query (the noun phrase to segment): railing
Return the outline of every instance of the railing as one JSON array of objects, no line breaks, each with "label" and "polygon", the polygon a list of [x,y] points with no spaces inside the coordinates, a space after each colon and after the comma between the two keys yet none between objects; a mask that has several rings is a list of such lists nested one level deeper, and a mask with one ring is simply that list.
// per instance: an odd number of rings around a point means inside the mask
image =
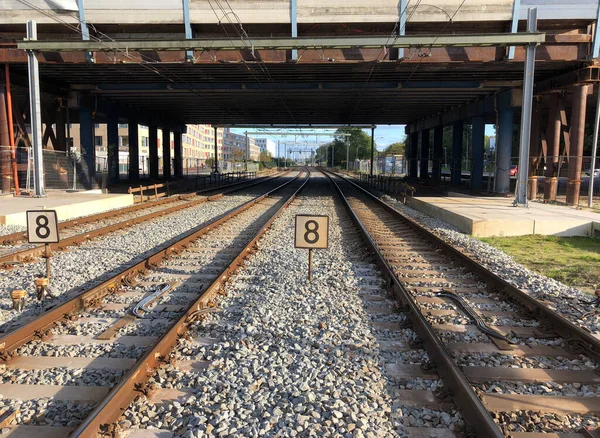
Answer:
[{"label": "railing", "polygon": [[401,178],[392,176],[378,175],[371,177],[367,174],[361,173],[354,176],[361,185],[365,185],[386,193],[393,194],[402,194],[404,198],[402,202],[406,204],[408,198],[414,196],[415,189],[416,188],[404,182]]},{"label": "railing", "polygon": [[194,178],[188,178],[171,182],[168,181],[151,185],[133,187],[129,187],[128,193],[134,195],[134,203],[144,202],[152,199],[156,200],[162,197],[170,196],[175,193],[182,193],[187,191],[204,190],[202,189],[217,188],[244,179],[252,179],[256,178],[256,172],[228,172],[230,173],[199,175]]}]

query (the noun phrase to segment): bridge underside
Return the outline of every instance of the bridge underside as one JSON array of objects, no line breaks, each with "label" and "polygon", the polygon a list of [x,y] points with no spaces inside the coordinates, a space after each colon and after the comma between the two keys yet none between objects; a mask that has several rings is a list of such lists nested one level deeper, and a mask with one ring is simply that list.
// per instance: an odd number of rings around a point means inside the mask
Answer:
[{"label": "bridge underside", "polygon": [[[40,63],[42,90],[53,94],[77,91],[85,95],[96,96],[126,107],[142,108],[149,113],[167,116],[177,123],[244,124],[405,124],[492,95],[504,89],[520,85],[523,78],[523,62],[450,62],[430,63],[386,61],[377,63],[358,61],[354,62],[286,63],[237,63],[191,64],[173,63],[147,66],[139,64],[88,64]],[[584,64],[562,61],[541,61],[536,64],[536,81],[542,81]],[[11,72],[24,84],[27,73],[27,65],[13,65]],[[21,88],[21,100],[26,100],[25,88]]]}]

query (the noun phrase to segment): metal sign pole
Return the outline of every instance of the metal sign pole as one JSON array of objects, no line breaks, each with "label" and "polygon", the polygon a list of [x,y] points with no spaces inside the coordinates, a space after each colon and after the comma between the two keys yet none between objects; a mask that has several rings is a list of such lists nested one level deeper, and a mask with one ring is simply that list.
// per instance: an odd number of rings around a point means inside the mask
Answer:
[{"label": "metal sign pole", "polygon": [[[28,61],[29,93],[32,137],[34,172],[34,197],[42,197],[46,196],[44,179],[42,145],[42,132],[41,119],[40,96],[39,73],[38,63],[35,52],[27,50]],[[34,20],[27,21],[27,40],[37,40],[37,26]]]},{"label": "metal sign pole", "polygon": [[45,244],[45,249],[46,269],[46,276],[48,280],[49,283],[50,281],[50,274],[51,270],[50,263],[50,254],[51,256],[50,250],[50,246],[49,244]]},{"label": "metal sign pole", "polygon": [[309,252],[308,271],[308,277],[309,281],[312,281],[312,248],[309,248]]},{"label": "metal sign pole", "polygon": [[[516,195],[514,203],[515,206],[527,206],[527,193],[528,171],[530,142],[531,120],[533,93],[536,44],[529,44],[526,48],[526,56],[524,73],[520,139],[519,162],[518,166]],[[535,32],[537,28],[537,8],[528,8],[527,32]]]}]

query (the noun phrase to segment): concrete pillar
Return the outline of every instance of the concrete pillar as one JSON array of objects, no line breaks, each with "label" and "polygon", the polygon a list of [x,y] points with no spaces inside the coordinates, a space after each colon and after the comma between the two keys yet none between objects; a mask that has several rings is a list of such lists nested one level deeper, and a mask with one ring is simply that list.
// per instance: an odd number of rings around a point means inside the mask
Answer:
[{"label": "concrete pillar", "polygon": [[418,131],[417,131],[410,134],[409,141],[409,163],[408,176],[411,178],[416,178],[418,171],[418,162],[417,158],[418,148],[418,139],[419,135]]},{"label": "concrete pillar", "polygon": [[484,156],[485,136],[485,120],[483,116],[479,116],[472,118],[472,131],[471,152],[472,160],[470,186],[474,190],[479,190],[483,189]]},{"label": "concrete pillar", "polygon": [[575,86],[572,101],[572,111],[570,131],[570,150],[567,191],[566,200],[567,204],[571,204],[575,205],[579,204],[582,163],[585,127],[586,104],[589,86],[587,85]]},{"label": "concrete pillar", "polygon": [[86,189],[91,189],[95,181],[95,156],[94,133],[94,127],[92,110],[84,107],[79,109],[80,127],[80,141],[81,161],[80,159],[81,172],[77,173],[78,179]]},{"label": "concrete pillar", "polygon": [[421,138],[420,161],[420,178],[428,179],[429,175],[429,156],[430,150],[429,133],[429,129],[424,129],[421,133]]},{"label": "concrete pillar", "polygon": [[560,148],[560,141],[562,126],[562,122],[560,112],[560,105],[562,97],[561,93],[553,93],[550,98],[550,102],[547,131],[546,135],[547,139],[547,152],[545,176],[544,191],[544,201],[552,201],[556,199],[556,195],[558,184],[558,171]]},{"label": "concrete pillar", "polygon": [[512,107],[500,109],[498,117],[498,135],[496,159],[496,173],[495,178],[496,192],[501,193],[510,193],[510,173],[512,146],[512,135],[514,112]]},{"label": "concrete pillar", "polygon": [[109,181],[114,184],[119,183],[120,179],[119,158],[118,121],[118,117],[116,113],[112,112],[108,115],[107,126],[107,130],[108,172]]},{"label": "concrete pillar", "polygon": [[5,94],[5,89],[3,85],[0,85],[0,176],[2,193],[6,194],[11,192],[11,161],[10,138],[8,122],[7,108]]},{"label": "concrete pillar", "polygon": [[61,98],[56,114],[56,143],[54,146],[55,150],[62,151],[67,151],[66,136],[66,111],[67,113],[66,101],[62,104],[63,100]]},{"label": "concrete pillar", "polygon": [[170,139],[170,131],[168,127],[163,127],[162,131],[163,137],[162,136],[163,160],[163,178],[167,179],[171,177],[171,162]]},{"label": "concrete pillar", "polygon": [[151,179],[157,179],[158,177],[159,164],[158,161],[158,142],[157,127],[155,123],[151,121],[148,126],[149,132],[149,171]]},{"label": "concrete pillar", "polygon": [[139,145],[138,122],[136,117],[132,115],[128,119],[128,126],[129,148],[129,178],[130,182],[139,181],[140,174]]},{"label": "concrete pillar", "polygon": [[433,153],[432,173],[432,177],[433,181],[437,182],[441,182],[441,175],[443,155],[443,126],[439,125],[434,128]]},{"label": "concrete pillar", "polygon": [[174,132],[174,175],[177,179],[183,177],[182,146],[182,131],[178,132]]},{"label": "concrete pillar", "polygon": [[452,151],[451,176],[451,185],[460,185],[461,181],[462,159],[463,137],[463,121],[461,120],[453,123]]}]

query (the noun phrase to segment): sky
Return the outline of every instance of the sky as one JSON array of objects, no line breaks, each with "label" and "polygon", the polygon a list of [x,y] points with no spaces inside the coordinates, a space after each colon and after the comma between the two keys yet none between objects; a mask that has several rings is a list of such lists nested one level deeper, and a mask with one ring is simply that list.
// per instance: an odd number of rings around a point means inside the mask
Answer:
[{"label": "sky", "polygon": [[[298,147],[305,145],[314,145],[316,140],[320,145],[331,141],[332,136],[310,136],[310,133],[334,133],[335,129],[290,129],[265,129],[263,134],[252,134],[251,137],[260,138],[269,138],[277,143],[278,139],[282,144],[285,142],[291,146],[296,142]],[[405,136],[405,125],[377,125],[375,132],[375,139],[377,150],[381,151],[391,144],[403,140]],[[306,132],[307,136],[303,138],[299,136],[272,136],[267,135],[269,131],[274,132],[283,132],[287,131],[294,132]],[[485,135],[494,136],[494,125],[486,124]],[[258,131],[253,129],[239,128],[232,128],[233,133],[244,134],[246,130]],[[370,137],[371,129],[363,129]]]}]

